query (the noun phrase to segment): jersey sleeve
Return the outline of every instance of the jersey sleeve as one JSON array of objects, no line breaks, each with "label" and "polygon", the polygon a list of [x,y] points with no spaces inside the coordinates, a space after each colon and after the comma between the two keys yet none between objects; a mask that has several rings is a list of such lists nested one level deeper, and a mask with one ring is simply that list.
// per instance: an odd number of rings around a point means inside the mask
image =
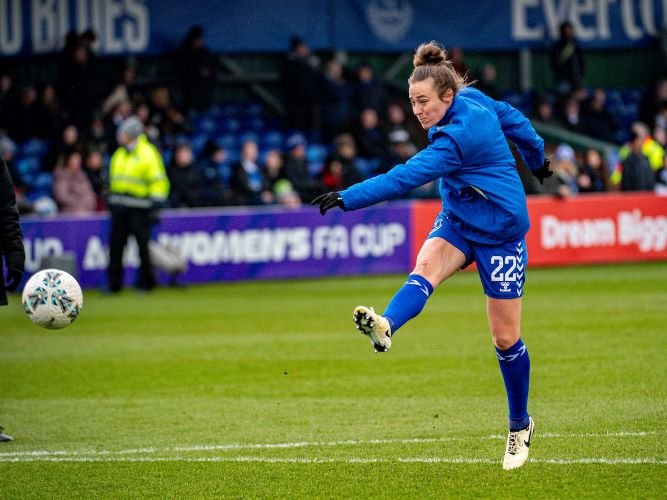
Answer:
[{"label": "jersey sleeve", "polygon": [[416,188],[454,172],[461,167],[462,159],[461,149],[455,140],[447,134],[439,133],[433,137],[433,143],[423,150],[419,152],[404,164],[399,164],[386,173],[374,177],[354,185],[339,193],[342,198],[346,212],[370,206],[380,202],[398,198]]},{"label": "jersey sleeve", "polygon": [[519,111],[507,103],[498,101],[488,98],[492,105],[500,122],[504,135],[509,139],[515,143],[525,163],[531,170],[535,170],[541,167],[544,161],[544,140],[538,135],[528,119]]}]

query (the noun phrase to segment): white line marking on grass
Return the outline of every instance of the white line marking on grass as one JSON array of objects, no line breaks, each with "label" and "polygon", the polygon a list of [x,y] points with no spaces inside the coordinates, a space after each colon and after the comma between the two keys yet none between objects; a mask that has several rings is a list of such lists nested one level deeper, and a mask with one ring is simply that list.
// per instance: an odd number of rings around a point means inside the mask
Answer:
[{"label": "white line marking on grass", "polygon": [[[226,457],[72,457],[35,456],[33,457],[12,457],[0,458],[0,462],[9,463],[42,462],[97,463],[123,462],[128,463],[186,462],[246,462],[288,464],[292,463],[307,464],[332,463],[360,464],[375,463],[391,463],[396,462],[403,463],[430,464],[434,463],[443,464],[471,464],[500,465],[501,461],[497,459],[442,457],[418,457],[389,459],[383,458],[341,458],[321,457],[317,458],[297,457],[260,457],[248,456]],[[560,459],[530,459],[529,462],[533,463],[555,465],[585,465],[589,464],[612,465],[667,465],[667,459],[649,458],[562,458]]]},{"label": "white line marking on grass", "polygon": [[[88,457],[122,455],[156,454],[170,452],[224,451],[229,450],[293,449],[308,447],[331,447],[388,444],[414,444],[451,442],[481,440],[505,440],[507,435],[486,435],[488,436],[467,437],[453,436],[437,438],[374,439],[370,440],[351,440],[300,442],[266,443],[205,445],[197,445],[182,447],[148,448],[142,448],[119,450],[78,450],[69,451],[65,450],[49,451],[45,450],[6,452],[0,453],[0,462],[3,458],[18,457],[73,457],[84,456]],[[636,432],[622,431],[620,432],[572,434],[566,433],[536,433],[536,438],[603,438],[636,437],[664,434],[664,431],[640,431]]]}]

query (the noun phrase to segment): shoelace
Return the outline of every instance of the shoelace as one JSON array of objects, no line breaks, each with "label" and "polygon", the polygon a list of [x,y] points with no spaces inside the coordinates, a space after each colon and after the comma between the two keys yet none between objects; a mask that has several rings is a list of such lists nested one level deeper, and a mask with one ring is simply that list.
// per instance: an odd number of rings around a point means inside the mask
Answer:
[{"label": "shoelace", "polygon": [[508,438],[507,448],[507,452],[513,455],[517,453],[520,447],[519,432],[510,432]]}]

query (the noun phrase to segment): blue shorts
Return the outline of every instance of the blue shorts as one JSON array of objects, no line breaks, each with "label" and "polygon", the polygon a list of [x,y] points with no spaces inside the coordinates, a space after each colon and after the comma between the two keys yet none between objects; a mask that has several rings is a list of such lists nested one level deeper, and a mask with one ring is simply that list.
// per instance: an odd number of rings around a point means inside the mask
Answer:
[{"label": "blue shorts", "polygon": [[525,238],[519,239],[498,245],[483,245],[466,240],[451,224],[444,215],[440,214],[436,219],[427,239],[438,237],[444,239],[461,251],[465,255],[466,261],[464,268],[474,262],[476,263],[484,291],[487,296],[497,299],[509,299],[522,297],[528,256]]}]

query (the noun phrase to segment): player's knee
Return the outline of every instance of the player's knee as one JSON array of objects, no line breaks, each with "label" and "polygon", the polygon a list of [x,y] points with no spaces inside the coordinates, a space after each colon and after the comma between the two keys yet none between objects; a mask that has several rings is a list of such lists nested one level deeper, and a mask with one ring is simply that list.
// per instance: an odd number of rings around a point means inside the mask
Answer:
[{"label": "player's knee", "polygon": [[411,274],[416,274],[428,280],[435,289],[446,277],[442,272],[441,266],[434,262],[434,259],[426,258],[421,258],[416,264],[414,269]]},{"label": "player's knee", "polygon": [[512,347],[519,339],[520,335],[514,332],[493,332],[493,342],[495,347],[501,350],[506,350]]}]

